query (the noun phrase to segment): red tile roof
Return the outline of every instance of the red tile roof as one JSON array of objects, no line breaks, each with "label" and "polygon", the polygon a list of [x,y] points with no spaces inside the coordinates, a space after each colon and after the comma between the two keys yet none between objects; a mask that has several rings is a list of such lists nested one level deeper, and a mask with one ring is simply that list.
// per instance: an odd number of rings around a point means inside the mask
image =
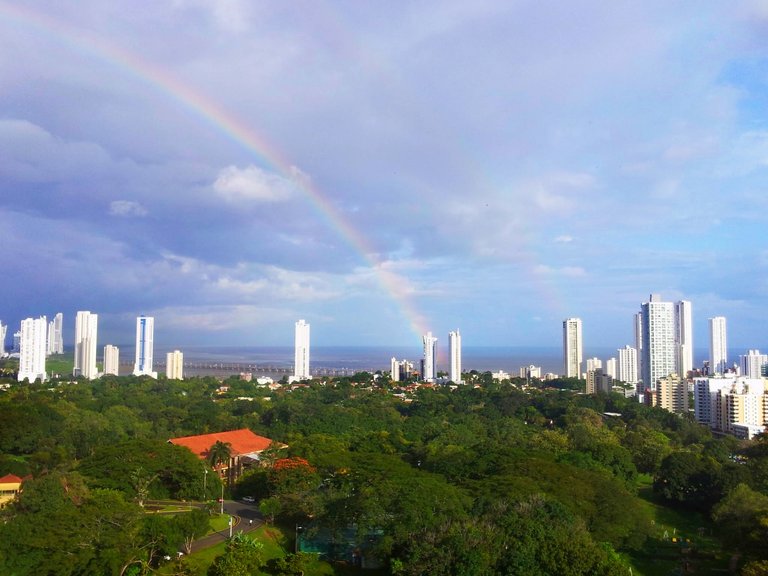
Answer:
[{"label": "red tile roof", "polygon": [[0,478],[0,484],[11,484],[16,483],[21,484],[22,482],[22,478],[12,474],[8,474]]},{"label": "red tile roof", "polygon": [[229,444],[232,457],[262,451],[270,446],[273,440],[255,434],[249,429],[236,430],[200,435],[175,438],[170,439],[169,442],[175,445],[184,446],[189,449],[201,459],[207,458],[209,449],[218,441]]}]

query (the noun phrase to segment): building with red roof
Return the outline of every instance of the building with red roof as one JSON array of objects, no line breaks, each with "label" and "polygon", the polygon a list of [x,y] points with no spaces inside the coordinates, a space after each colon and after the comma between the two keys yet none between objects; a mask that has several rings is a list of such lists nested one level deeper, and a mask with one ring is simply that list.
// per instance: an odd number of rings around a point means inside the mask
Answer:
[{"label": "building with red roof", "polygon": [[21,486],[23,482],[23,479],[13,474],[7,474],[7,475],[0,477],[0,507],[14,499],[21,490]]},{"label": "building with red roof", "polygon": [[284,448],[288,446],[275,442],[267,437],[260,436],[247,428],[243,429],[169,439],[169,443],[186,447],[201,459],[209,463],[212,455],[212,449],[217,442],[227,445],[229,452],[229,461],[217,463],[214,467],[222,479],[227,478],[230,483],[241,475],[244,467],[259,464],[262,460],[261,454],[268,448]]}]

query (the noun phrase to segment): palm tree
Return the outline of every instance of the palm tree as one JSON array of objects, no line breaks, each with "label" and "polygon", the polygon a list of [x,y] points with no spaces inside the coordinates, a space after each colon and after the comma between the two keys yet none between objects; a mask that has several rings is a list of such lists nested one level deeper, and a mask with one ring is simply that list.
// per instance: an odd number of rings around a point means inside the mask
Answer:
[{"label": "palm tree", "polygon": [[225,463],[228,467],[231,456],[231,444],[225,442],[217,441],[209,448],[208,455],[208,460],[210,464],[214,469],[220,464]]}]

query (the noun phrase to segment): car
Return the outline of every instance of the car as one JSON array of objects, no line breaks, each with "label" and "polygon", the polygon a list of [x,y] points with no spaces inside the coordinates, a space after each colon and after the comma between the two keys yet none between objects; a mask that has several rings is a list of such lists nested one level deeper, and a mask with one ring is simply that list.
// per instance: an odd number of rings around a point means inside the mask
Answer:
[{"label": "car", "polygon": [[242,501],[248,503],[253,503],[255,502],[255,498],[251,496],[246,496],[242,498]]}]

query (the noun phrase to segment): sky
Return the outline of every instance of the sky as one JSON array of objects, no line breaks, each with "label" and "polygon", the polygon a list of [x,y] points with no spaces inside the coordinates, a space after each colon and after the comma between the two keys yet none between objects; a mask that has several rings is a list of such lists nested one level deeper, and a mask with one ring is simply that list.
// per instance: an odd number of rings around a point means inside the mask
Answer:
[{"label": "sky", "polygon": [[99,344],[133,342],[137,314],[155,316],[155,342],[164,346],[293,345],[294,322],[303,318],[311,325],[313,345],[415,345],[429,329],[445,347],[449,330],[460,329],[464,346],[561,346],[563,319],[582,317],[585,348],[632,345],[632,317],[651,293],[693,303],[695,348],[707,348],[707,317],[726,316],[730,348],[768,348],[768,1],[514,1],[201,0],[109,1],[0,0],[0,320],[15,330],[21,319],[64,312],[65,345],[73,340],[76,310],[99,313]]}]

